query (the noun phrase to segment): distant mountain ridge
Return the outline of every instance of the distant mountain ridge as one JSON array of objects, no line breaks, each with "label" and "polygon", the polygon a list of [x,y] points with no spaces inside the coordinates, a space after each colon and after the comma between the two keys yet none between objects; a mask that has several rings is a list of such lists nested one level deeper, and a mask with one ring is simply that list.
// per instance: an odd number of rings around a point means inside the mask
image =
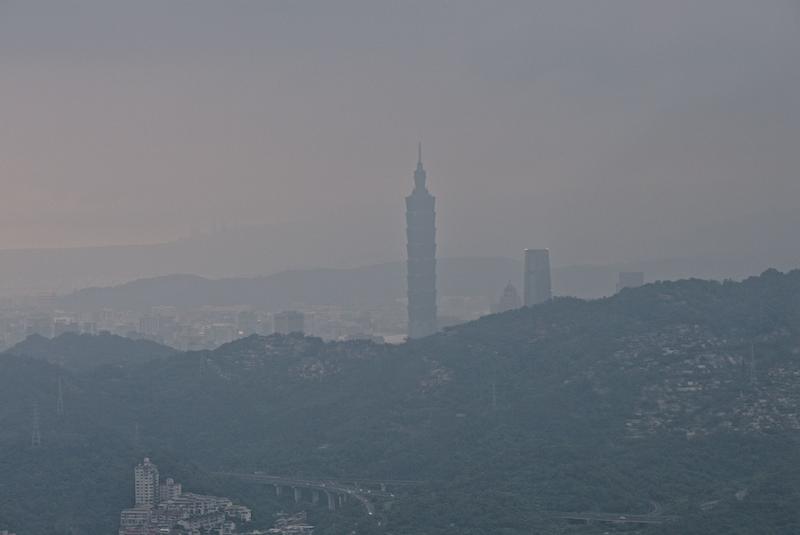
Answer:
[{"label": "distant mountain ridge", "polygon": [[[57,298],[57,305],[75,309],[123,308],[143,311],[159,305],[190,307],[206,305],[251,305],[265,310],[278,311],[298,303],[366,307],[386,304],[405,298],[405,262],[392,262],[350,269],[314,269],[285,271],[270,275],[256,277],[211,279],[192,274],[177,274],[133,281],[117,286],[88,288]],[[619,271],[644,271],[648,281],[690,277],[719,278],[733,274],[730,258],[708,258],[701,263],[696,259],[679,259],[605,266],[568,266],[553,268],[553,286],[556,295],[586,298],[596,298],[614,294]],[[438,261],[437,283],[440,296],[464,296],[481,297],[491,302],[498,298],[509,280],[522,291],[522,262],[517,259],[497,257],[469,257],[465,258],[443,258]]]},{"label": "distant mountain ridge", "polygon": [[[398,204],[370,204],[365,211],[309,215],[310,219],[279,224],[238,226],[166,242],[136,245],[117,245],[55,249],[0,249],[0,296],[64,294],[88,287],[113,286],[137,279],[157,277],[174,273],[194,273],[211,278],[257,277],[291,270],[315,268],[346,268],[391,263],[402,257],[405,241],[401,222],[386,214],[402,215],[402,198]],[[800,253],[792,246],[799,216],[794,211],[778,214],[752,214],[736,222],[734,231],[728,223],[712,228],[694,229],[693,236],[658,237],[660,248],[646,252],[633,251],[615,262],[605,256],[599,269],[645,271],[649,280],[671,280],[690,277],[738,279],[771,267],[785,270],[800,265]],[[467,240],[460,243],[442,243],[442,254],[448,257],[521,257],[523,247],[538,245],[524,240],[509,248]],[[615,281],[611,280],[603,274],[573,284],[565,281],[561,294],[595,298],[613,291]],[[690,238],[698,238],[703,247],[686,248],[683,243]],[[564,265],[555,242],[552,251],[555,265]],[[563,244],[575,259],[575,244]],[[589,263],[566,265],[577,265],[595,269]]]},{"label": "distant mountain ridge", "polygon": [[[164,304],[186,307],[209,305],[251,305],[267,310],[281,310],[297,303],[368,307],[389,303],[405,297],[405,265],[401,261],[351,269],[319,269],[286,271],[262,277],[217,279],[209,279],[194,275],[174,275],[134,281],[117,287],[84,289],[58,299],[58,304],[66,307],[82,309],[117,308],[143,309]],[[521,277],[521,265],[517,260],[502,258],[466,258],[462,259],[442,259],[439,263],[439,290],[442,295],[482,296],[489,298],[498,295],[508,281]]]},{"label": "distant mountain ridge", "polygon": [[[383,218],[373,213],[370,226],[363,225],[364,214],[338,213],[329,217],[321,216],[315,219],[268,225],[253,225],[224,228],[166,242],[135,245],[116,245],[54,249],[32,249],[0,250],[0,296],[9,295],[56,293],[62,294],[86,287],[114,285],[141,278],[156,277],[172,273],[197,273],[212,278],[250,276],[274,273],[290,269],[318,266],[355,266],[388,261],[396,257],[402,249],[389,240],[401,237],[401,232],[383,212]],[[343,236],[356,235],[386,246],[366,248],[360,240],[342,240]]]}]

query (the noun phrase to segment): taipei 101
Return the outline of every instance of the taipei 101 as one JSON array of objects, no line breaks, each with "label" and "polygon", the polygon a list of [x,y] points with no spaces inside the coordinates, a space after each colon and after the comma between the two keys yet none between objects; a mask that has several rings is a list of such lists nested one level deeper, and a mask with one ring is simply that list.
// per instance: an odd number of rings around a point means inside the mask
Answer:
[{"label": "taipei 101", "polygon": [[642,0],[405,0],[236,0],[0,0],[0,535],[800,535],[800,102],[800,4],[795,0]]}]

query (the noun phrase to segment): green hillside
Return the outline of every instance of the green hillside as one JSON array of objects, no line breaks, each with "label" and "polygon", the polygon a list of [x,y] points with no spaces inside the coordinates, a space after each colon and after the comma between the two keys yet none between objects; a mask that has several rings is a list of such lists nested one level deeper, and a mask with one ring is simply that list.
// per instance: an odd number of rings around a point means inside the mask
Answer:
[{"label": "green hillside", "polygon": [[[113,531],[118,510],[130,499],[131,469],[138,456],[148,454],[168,472],[200,490],[229,494],[252,506],[262,519],[277,509],[291,506],[266,489],[210,475],[216,471],[260,472],[326,479],[408,479],[422,482],[399,490],[380,520],[365,519],[354,505],[336,514],[310,510],[319,533],[469,534],[588,533],[788,534],[800,532],[800,270],[786,274],[771,271],[738,284],[693,280],[648,285],[599,301],[558,299],[544,305],[487,317],[429,338],[394,347],[361,342],[333,343],[298,336],[250,337],[212,351],[184,353],[140,365],[77,371],[66,378],[66,415],[60,420],[54,416],[56,367],[7,355],[0,362],[1,434],[0,522],[24,533],[55,533],[67,526],[91,534]],[[661,518],[663,524],[581,524],[561,519],[571,513]],[[42,408],[44,446],[39,450],[29,448],[32,397]],[[32,488],[25,499],[15,494],[17,484]],[[88,511],[73,512],[78,502],[92,504]]]},{"label": "green hillside", "polygon": [[106,366],[128,366],[140,364],[175,354],[177,350],[149,340],[135,340],[107,333],[102,333],[98,335],[80,334],[69,332],[52,339],[46,338],[39,335],[33,335],[8,350],[8,354],[37,358],[78,372]]}]

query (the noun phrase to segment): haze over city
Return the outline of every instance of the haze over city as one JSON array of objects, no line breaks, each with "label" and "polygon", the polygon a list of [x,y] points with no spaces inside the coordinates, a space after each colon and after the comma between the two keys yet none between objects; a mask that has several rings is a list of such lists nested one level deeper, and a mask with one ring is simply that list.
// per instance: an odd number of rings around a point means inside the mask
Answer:
[{"label": "haze over city", "polygon": [[[556,265],[603,264],[702,255],[759,255],[770,265],[787,265],[799,259],[789,245],[799,218],[796,206],[800,78],[795,63],[800,40],[798,4],[793,1],[627,2],[503,2],[498,5],[468,0],[456,2],[101,2],[0,2],[0,38],[2,101],[0,249],[159,243],[228,228],[265,225],[263,246],[273,261],[256,271],[242,267],[208,275],[263,274],[293,267],[352,267],[403,258],[402,206],[418,140],[423,140],[432,191],[439,197],[440,256],[514,256],[529,245],[557,248]],[[342,245],[326,251],[315,237],[321,235]]]},{"label": "haze over city", "polygon": [[796,0],[226,0],[0,0],[0,535],[797,535],[800,531],[800,150],[800,2]]}]

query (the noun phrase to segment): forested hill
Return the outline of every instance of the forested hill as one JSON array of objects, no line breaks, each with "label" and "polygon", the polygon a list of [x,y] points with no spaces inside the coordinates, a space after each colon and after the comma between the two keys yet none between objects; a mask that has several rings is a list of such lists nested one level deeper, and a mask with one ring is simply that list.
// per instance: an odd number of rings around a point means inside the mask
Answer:
[{"label": "forested hill", "polygon": [[66,333],[51,339],[34,334],[8,350],[8,354],[42,359],[75,371],[82,371],[105,366],[136,365],[175,354],[175,349],[147,340],[135,340],[107,333],[102,333],[95,336],[87,334]]},{"label": "forested hill", "polygon": [[[67,484],[125,488],[131,478],[120,468],[144,453],[178,467],[203,467],[186,476],[198,485],[211,485],[204,475],[216,470],[294,474],[318,478],[413,479],[427,482],[399,492],[381,527],[367,519],[315,513],[319,534],[340,533],[343,525],[360,533],[427,534],[502,533],[630,533],[763,534],[800,532],[800,381],[800,270],[786,274],[770,271],[737,284],[693,280],[649,285],[602,300],[558,299],[540,306],[494,315],[400,347],[363,342],[331,343],[297,336],[249,337],[212,351],[184,353],[136,367],[108,368],[68,378],[67,417],[44,433],[45,448],[54,453],[46,467],[37,467],[42,479],[59,478],[66,462],[85,471]],[[2,439],[0,519],[21,532],[31,513],[14,505],[13,482],[30,477],[25,468],[43,453],[26,447],[25,409],[12,397],[4,401],[0,416],[10,423]],[[0,388],[41,372],[51,378],[31,381],[28,396],[41,396],[43,408],[52,406],[52,369],[43,364],[40,372],[16,358],[1,360]],[[557,517],[567,512],[665,516],[671,521],[643,528],[625,525],[573,525]],[[107,509],[98,503],[78,527],[88,533],[106,533],[113,528],[121,497],[110,492]],[[263,516],[288,505],[219,479],[215,490],[238,496]],[[75,526],[61,497],[47,495],[48,509],[37,522]],[[82,439],[87,446],[60,458],[56,453]],[[134,443],[132,429],[136,421],[139,433]]]}]

